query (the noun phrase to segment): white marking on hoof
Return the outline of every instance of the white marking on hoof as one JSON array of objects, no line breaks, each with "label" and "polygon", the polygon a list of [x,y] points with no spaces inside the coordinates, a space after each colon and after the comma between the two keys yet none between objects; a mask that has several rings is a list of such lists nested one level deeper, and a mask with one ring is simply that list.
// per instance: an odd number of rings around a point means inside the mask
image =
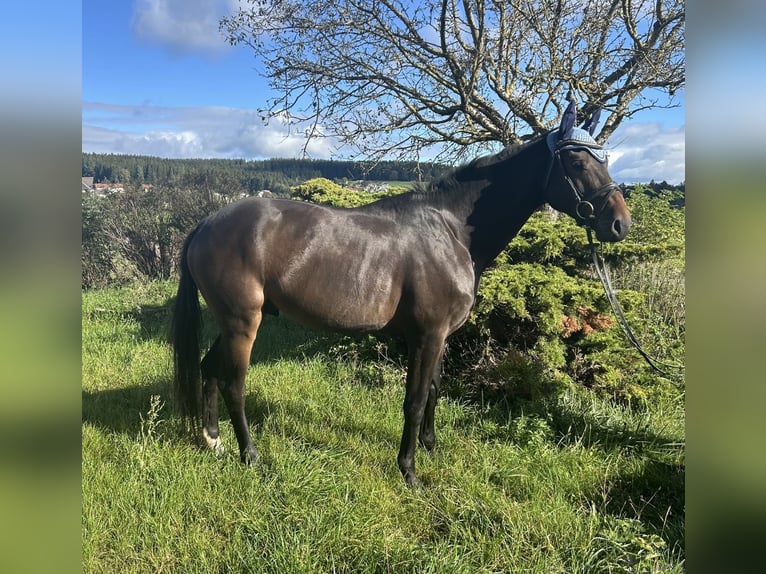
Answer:
[{"label": "white marking on hoof", "polygon": [[222,455],[224,451],[224,447],[219,437],[213,438],[209,435],[206,428],[203,428],[202,435],[203,433],[203,438],[208,449],[212,450],[218,456]]}]

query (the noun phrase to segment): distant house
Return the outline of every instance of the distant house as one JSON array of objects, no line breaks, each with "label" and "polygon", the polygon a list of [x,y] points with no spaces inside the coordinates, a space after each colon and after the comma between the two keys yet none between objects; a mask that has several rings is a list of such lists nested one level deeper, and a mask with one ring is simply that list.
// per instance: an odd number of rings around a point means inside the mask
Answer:
[{"label": "distant house", "polygon": [[106,182],[102,183],[93,183],[93,177],[82,177],[82,191],[85,192],[92,193],[99,196],[104,196],[109,193],[120,192],[124,192],[124,185],[121,183],[110,183]]}]

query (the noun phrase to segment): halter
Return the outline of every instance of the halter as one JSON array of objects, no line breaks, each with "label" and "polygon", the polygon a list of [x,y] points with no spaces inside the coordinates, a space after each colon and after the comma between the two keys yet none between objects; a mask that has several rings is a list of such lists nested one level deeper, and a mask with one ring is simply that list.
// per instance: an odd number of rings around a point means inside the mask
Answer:
[{"label": "halter", "polygon": [[[617,183],[612,181],[587,194],[579,190],[566,171],[560,153],[565,150],[587,150],[599,163],[605,163],[607,159],[606,151],[592,138],[588,132],[580,128],[573,128],[567,133],[565,138],[559,139],[559,130],[554,130],[549,133],[546,139],[548,147],[552,153],[544,182],[543,190],[547,192],[554,164],[558,164],[569,187],[575,196],[576,204],[575,209],[576,221],[584,227],[591,228],[605,207],[611,195],[620,189]],[[592,201],[602,195],[603,197],[600,208],[597,213]]]}]

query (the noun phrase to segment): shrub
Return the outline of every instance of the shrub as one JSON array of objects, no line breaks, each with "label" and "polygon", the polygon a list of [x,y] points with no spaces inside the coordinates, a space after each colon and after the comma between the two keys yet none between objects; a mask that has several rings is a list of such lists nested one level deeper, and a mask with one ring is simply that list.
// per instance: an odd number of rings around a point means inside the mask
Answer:
[{"label": "shrub", "polygon": [[88,288],[118,285],[137,279],[169,278],[176,268],[182,242],[190,230],[203,218],[234,198],[192,189],[156,187],[149,191],[135,189],[111,194],[105,197],[82,194],[82,287]]},{"label": "shrub", "polygon": [[[538,398],[575,383],[618,401],[643,403],[672,390],[666,380],[656,376],[626,340],[614,318],[592,268],[586,233],[567,217],[545,210],[535,213],[482,277],[475,307],[467,325],[451,338],[445,363],[449,390],[462,395]],[[604,248],[619,298],[631,326],[649,354],[679,363],[683,361],[685,328],[684,251],[684,211],[678,193],[635,186],[627,199],[635,224],[625,241]],[[135,191],[100,199],[83,195],[82,279],[84,288],[123,282],[141,276],[153,278],[169,276],[174,268],[183,238],[198,221],[231,199],[200,190],[168,188],[149,192]],[[403,190],[391,188],[381,194],[347,189],[321,177],[292,188],[292,198],[335,206],[354,207]],[[347,347],[350,361],[358,362],[359,357],[379,357],[387,352],[367,339],[358,344],[345,343],[332,351],[338,355]],[[394,368],[385,376],[400,376],[402,369]]]},{"label": "shrub", "polygon": [[300,200],[340,207],[356,207],[370,203],[385,196],[394,194],[401,191],[395,189],[385,192],[375,193],[353,190],[339,185],[325,178],[314,178],[292,188],[291,197]]},{"label": "shrub", "polygon": [[106,235],[104,228],[104,221],[105,215],[99,200],[89,194],[83,194],[82,205],[81,267],[81,280],[84,288],[107,286],[109,277],[112,266],[113,249]]}]

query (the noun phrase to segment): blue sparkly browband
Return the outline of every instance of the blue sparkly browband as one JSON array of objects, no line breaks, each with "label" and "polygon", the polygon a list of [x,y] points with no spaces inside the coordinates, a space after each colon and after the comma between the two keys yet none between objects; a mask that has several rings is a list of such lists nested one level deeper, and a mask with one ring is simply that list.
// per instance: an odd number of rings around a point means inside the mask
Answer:
[{"label": "blue sparkly browband", "polygon": [[580,128],[574,127],[559,141],[559,130],[555,129],[547,135],[547,145],[553,154],[556,150],[577,149],[583,149],[588,151],[595,159],[601,163],[607,162],[607,151],[593,139],[589,132]]}]

